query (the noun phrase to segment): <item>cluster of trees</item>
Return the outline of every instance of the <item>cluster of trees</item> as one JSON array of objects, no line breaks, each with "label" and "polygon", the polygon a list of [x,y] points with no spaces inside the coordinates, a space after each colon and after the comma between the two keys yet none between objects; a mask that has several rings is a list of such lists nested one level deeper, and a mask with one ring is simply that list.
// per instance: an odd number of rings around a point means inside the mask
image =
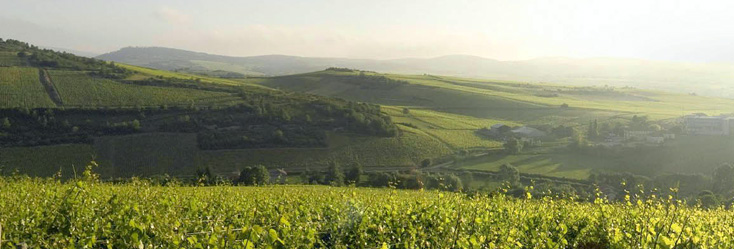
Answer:
[{"label": "cluster of trees", "polygon": [[390,137],[397,135],[398,131],[397,127],[393,122],[391,117],[382,113],[379,105],[365,103],[347,102],[341,105],[337,105],[332,101],[318,101],[310,103],[310,107],[320,115],[330,117],[339,117],[333,120],[334,124],[339,127],[343,127],[352,132],[369,135],[373,135]]},{"label": "cluster of trees", "polygon": [[503,145],[505,153],[510,154],[519,154],[522,150],[524,146],[524,145],[521,141],[516,138],[512,137],[511,137],[507,139],[507,140]]},{"label": "cluster of trees", "polygon": [[222,70],[209,70],[205,68],[201,67],[202,68],[180,68],[172,70],[175,72],[180,72],[184,73],[201,75],[206,76],[222,78],[229,79],[237,79],[246,78],[246,75],[241,73]]},{"label": "cluster of trees", "polygon": [[365,173],[362,167],[358,163],[345,170],[341,169],[338,164],[332,163],[326,171],[308,170],[301,175],[303,183],[310,184],[317,184],[338,186],[347,185],[353,185],[363,187],[388,187],[402,189],[434,189],[450,191],[460,191],[464,189],[463,181],[461,177],[451,173],[429,173],[413,170],[398,172],[371,172]]},{"label": "cluster of trees", "polygon": [[105,115],[87,115],[84,120],[78,120],[78,112],[94,112],[90,110],[70,110],[37,108],[33,109],[20,108],[22,109],[0,109],[0,130],[2,134],[0,138],[0,146],[32,146],[71,143],[91,143],[94,136],[111,135],[121,135],[134,133],[141,130],[141,122],[133,115],[126,115],[122,117],[126,121],[110,122],[105,119]]},{"label": "cluster of trees", "polygon": [[357,86],[361,89],[365,89],[386,90],[392,89],[396,87],[403,86],[409,84],[409,82],[402,80],[398,80],[387,77],[380,75],[364,74],[366,73],[362,72],[358,75],[332,75],[324,76],[324,79],[329,80],[333,80]]},{"label": "cluster of trees", "polygon": [[347,68],[334,67],[330,67],[325,70],[327,71],[344,72],[352,72],[359,71],[359,70]]},{"label": "cluster of trees", "polygon": [[697,174],[664,174],[652,178],[628,173],[617,173],[597,174],[590,176],[589,180],[593,183],[600,186],[604,186],[612,190],[606,193],[614,200],[624,200],[625,196],[629,194],[634,199],[636,193],[648,192],[663,196],[671,195],[681,199],[685,199],[691,204],[700,204],[706,207],[712,207],[724,204],[731,206],[734,202],[734,168],[729,164],[721,164],[711,175]]}]

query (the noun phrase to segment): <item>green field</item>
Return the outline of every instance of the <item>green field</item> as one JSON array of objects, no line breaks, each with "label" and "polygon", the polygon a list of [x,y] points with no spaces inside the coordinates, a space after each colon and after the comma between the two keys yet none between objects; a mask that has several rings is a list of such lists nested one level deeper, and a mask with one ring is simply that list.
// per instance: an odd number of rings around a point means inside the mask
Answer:
[{"label": "green field", "polygon": [[721,209],[701,209],[665,199],[645,198],[630,202],[610,204],[599,198],[593,203],[562,199],[519,199],[509,198],[502,195],[469,197],[460,193],[310,186],[221,187],[159,187],[140,182],[113,185],[82,181],[67,183],[49,180],[0,178],[0,223],[3,229],[0,246],[12,248],[21,244],[33,248],[113,248],[152,247],[175,248],[475,248],[731,248],[734,244],[732,233],[734,213]]},{"label": "green field", "polygon": [[6,108],[25,107],[29,108],[40,107],[55,107],[55,105],[40,82],[38,69],[34,68],[14,67],[0,67],[0,108]]},{"label": "green field", "polygon": [[141,106],[180,105],[226,105],[232,102],[236,102],[240,99],[227,93],[204,91],[200,90],[151,86],[142,86],[120,83],[112,80],[92,77],[83,72],[53,70],[49,72],[51,77],[54,82],[65,105],[70,106],[121,106],[126,107]]}]

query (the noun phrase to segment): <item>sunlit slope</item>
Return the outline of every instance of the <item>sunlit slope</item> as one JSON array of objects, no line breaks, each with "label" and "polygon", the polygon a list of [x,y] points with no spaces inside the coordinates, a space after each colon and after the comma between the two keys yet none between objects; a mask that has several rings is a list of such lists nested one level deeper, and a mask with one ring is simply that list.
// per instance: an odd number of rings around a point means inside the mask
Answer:
[{"label": "sunlit slope", "polygon": [[183,79],[187,80],[192,79],[198,80],[205,83],[213,83],[225,85],[238,86],[248,86],[256,88],[264,89],[262,86],[254,83],[259,81],[259,79],[240,79],[236,80],[212,77],[199,75],[176,72],[154,69],[149,68],[118,63],[117,65],[135,72],[128,80],[138,80],[150,77],[161,77]]},{"label": "sunlit slope", "polygon": [[[577,87],[549,84],[537,84],[503,81],[493,81],[426,75],[406,75],[366,73],[367,76],[376,75],[401,82],[389,86],[372,87],[364,83],[355,84],[353,78],[361,77],[359,72],[336,72],[327,70],[313,73],[273,78],[261,83],[267,86],[317,94],[392,105],[421,107],[467,114],[474,116],[493,117],[521,121],[530,121],[549,116],[595,116],[600,117],[624,114],[637,114],[648,115],[653,119],[663,119],[672,118],[694,112],[700,112],[715,115],[734,112],[734,100],[627,88],[593,87]],[[569,108],[559,108],[565,103]]]}]

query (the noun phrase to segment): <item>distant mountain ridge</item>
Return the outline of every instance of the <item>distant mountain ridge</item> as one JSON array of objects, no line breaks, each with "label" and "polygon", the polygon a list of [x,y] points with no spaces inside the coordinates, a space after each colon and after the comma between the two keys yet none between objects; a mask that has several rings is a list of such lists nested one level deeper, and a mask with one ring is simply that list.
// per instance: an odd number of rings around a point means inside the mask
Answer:
[{"label": "distant mountain ridge", "polygon": [[174,70],[187,68],[201,70],[222,70],[254,75],[274,76],[303,73],[322,70],[328,67],[345,67],[389,73],[416,74],[433,74],[506,80],[557,83],[580,85],[607,85],[620,87],[627,86],[723,97],[734,97],[734,64],[694,63],[674,62],[619,58],[578,58],[551,57],[517,61],[502,61],[470,55],[450,55],[432,58],[411,58],[387,60],[305,57],[282,55],[269,55],[240,57],[217,55],[163,47],[128,47],[95,57],[100,59],[166,70]]}]

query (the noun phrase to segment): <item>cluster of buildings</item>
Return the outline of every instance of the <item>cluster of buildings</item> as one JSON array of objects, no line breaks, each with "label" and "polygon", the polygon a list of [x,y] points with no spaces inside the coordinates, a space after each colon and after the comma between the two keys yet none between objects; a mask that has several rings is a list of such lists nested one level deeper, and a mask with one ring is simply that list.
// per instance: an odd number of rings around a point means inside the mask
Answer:
[{"label": "cluster of buildings", "polygon": [[[687,115],[682,118],[683,124],[683,133],[696,136],[734,136],[734,116],[728,116],[724,115],[716,116],[711,116],[701,113],[694,113],[696,114]],[[676,138],[676,134],[672,132],[657,129],[659,130],[625,130],[623,136],[612,134],[606,135],[604,141],[599,143],[599,145],[610,147],[621,146],[628,146],[633,147],[646,144],[649,145],[659,145],[665,142]],[[525,142],[540,143],[540,139],[547,136],[546,132],[531,127],[523,126],[514,128],[503,124],[495,124],[490,127],[478,131],[482,134],[501,139],[504,139],[508,135],[518,138]]]},{"label": "cluster of buildings", "polygon": [[[684,130],[685,134],[697,136],[727,136],[734,135],[734,117],[725,115],[715,116],[710,116],[700,113],[687,115],[682,118]],[[608,136],[602,145],[609,146],[626,145],[633,146],[640,143],[653,144],[661,144],[670,139],[675,139],[676,134],[669,132],[661,131],[639,130],[629,130],[624,132],[624,137],[612,136]]]}]

